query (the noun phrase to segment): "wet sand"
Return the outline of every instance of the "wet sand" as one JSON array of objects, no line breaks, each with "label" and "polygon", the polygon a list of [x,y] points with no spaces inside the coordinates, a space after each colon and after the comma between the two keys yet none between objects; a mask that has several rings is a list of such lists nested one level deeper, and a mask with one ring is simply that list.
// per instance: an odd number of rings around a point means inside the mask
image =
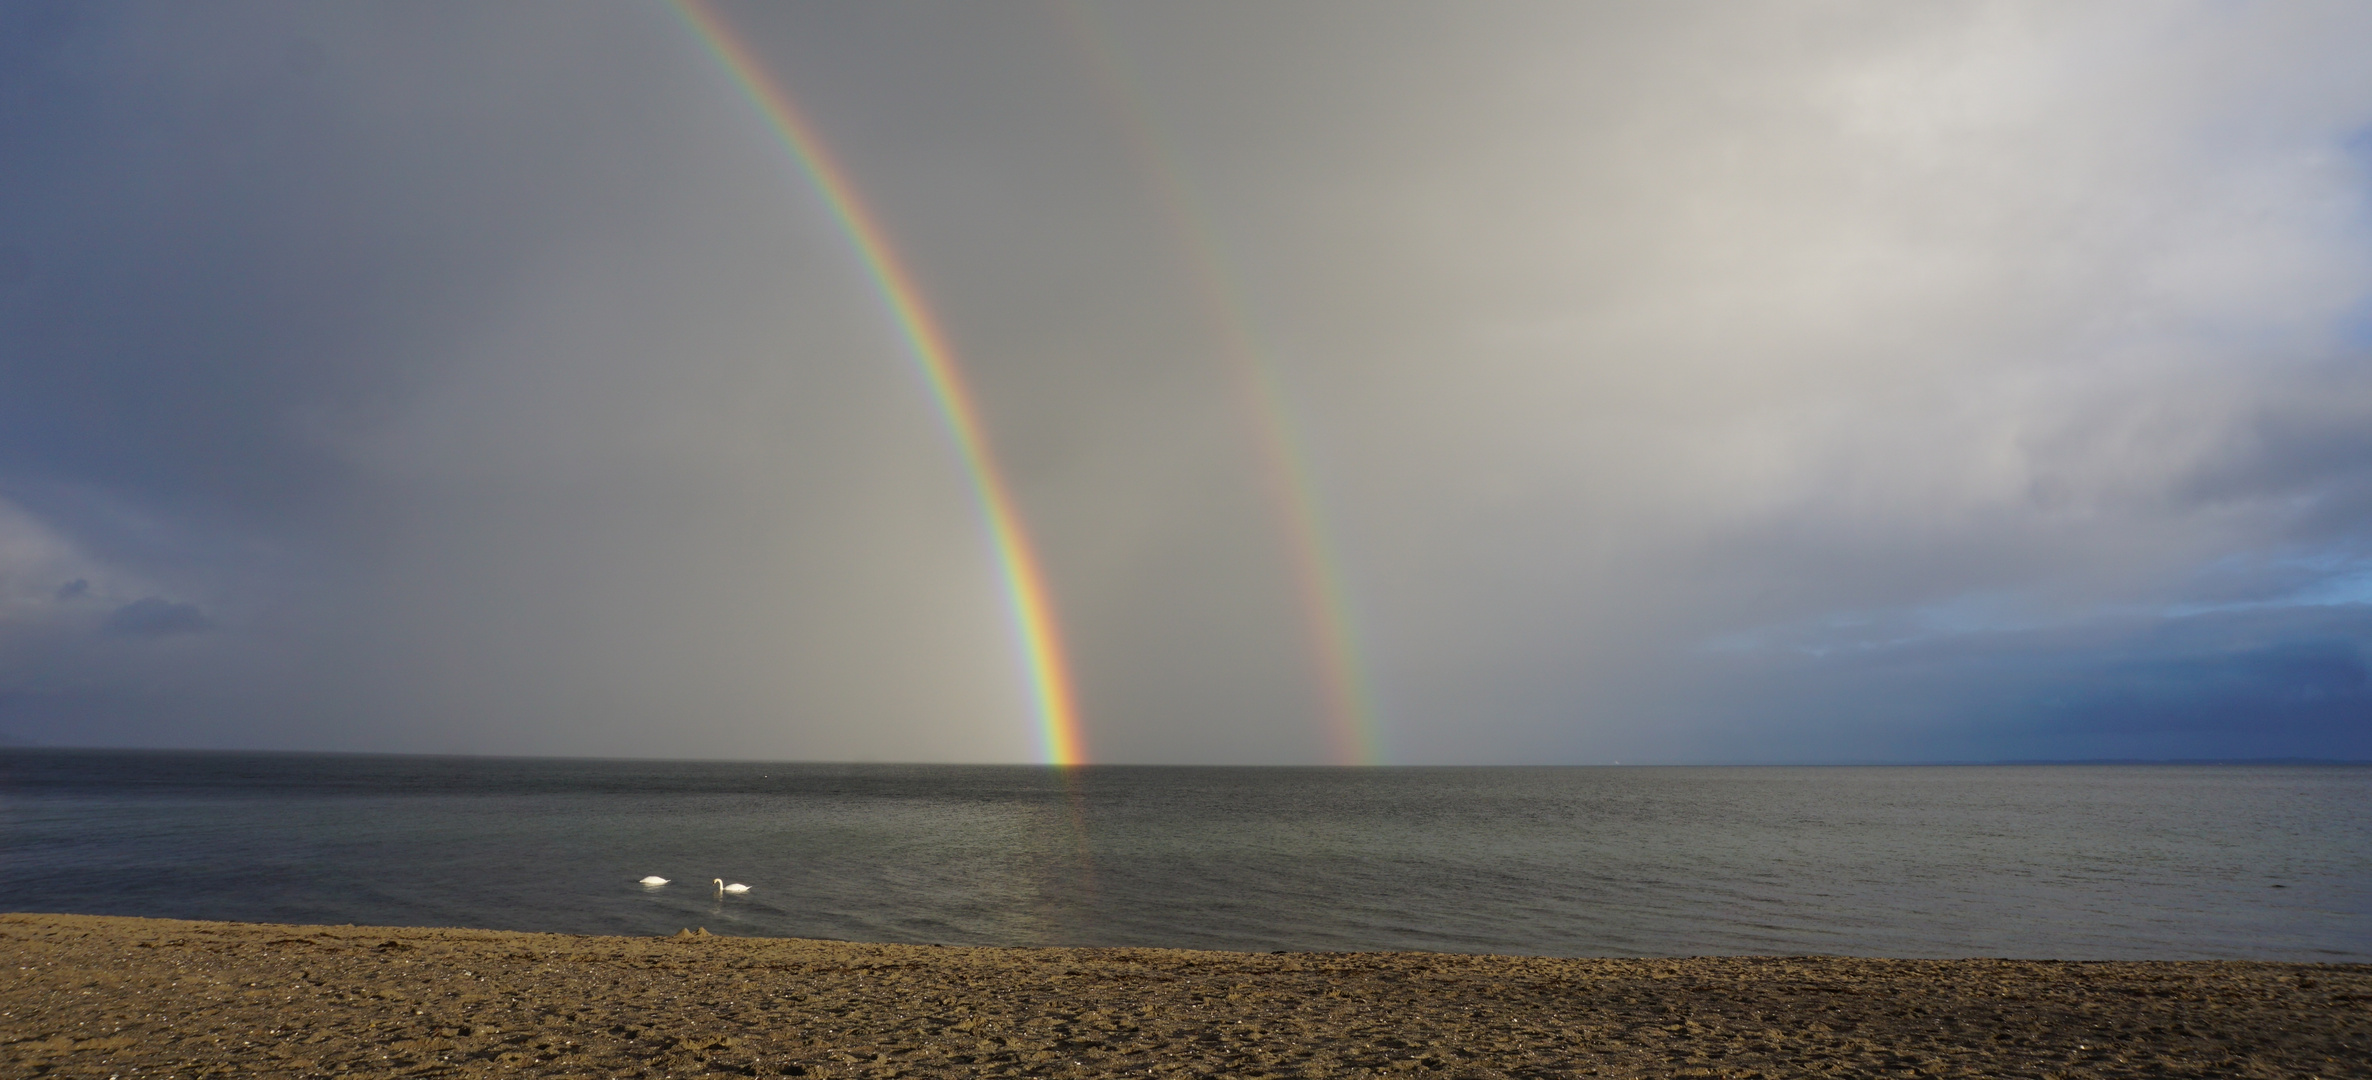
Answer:
[{"label": "wet sand", "polygon": [[2372,1077],[2372,966],[2233,962],[2088,963],[1815,958],[1553,959],[1412,953],[1248,954],[1148,949],[967,948],[716,937],[623,938],[436,929],[302,926],[17,914],[0,916],[0,1076],[12,1077],[401,1076],[690,1076],[1789,1077],[1793,1076],[2228,1077]]}]

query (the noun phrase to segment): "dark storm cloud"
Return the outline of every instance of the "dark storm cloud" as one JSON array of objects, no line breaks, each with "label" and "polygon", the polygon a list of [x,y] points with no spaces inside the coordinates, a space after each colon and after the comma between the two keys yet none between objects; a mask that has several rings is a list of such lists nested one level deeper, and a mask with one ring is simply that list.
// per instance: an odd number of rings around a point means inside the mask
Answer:
[{"label": "dark storm cloud", "polygon": [[[246,6],[203,12],[154,4],[9,8],[0,34],[15,61],[0,69],[0,290],[0,656],[0,682],[27,695],[12,724],[47,741],[643,752],[884,754],[832,734],[850,712],[870,712],[875,732],[967,721],[946,703],[1006,698],[995,612],[959,492],[922,409],[881,417],[905,373],[847,260],[749,111],[664,6]],[[936,738],[942,754],[1010,756],[1028,737],[1020,719]],[[870,663],[932,670],[876,693]],[[156,634],[194,628],[199,610],[215,632],[171,634],[171,650],[124,651]],[[87,612],[55,588],[77,578],[110,606]],[[959,613],[940,631],[922,607]]]},{"label": "dark storm cloud", "polygon": [[213,629],[214,624],[197,605],[149,597],[123,606],[111,612],[100,629],[109,636],[131,638],[158,638],[184,634],[201,633]]},{"label": "dark storm cloud", "polygon": [[[1751,739],[1759,758],[1797,761],[2075,759],[2224,759],[2286,756],[2363,759],[2372,756],[2372,605],[2344,604],[2214,611],[2174,617],[2104,617],[2083,625],[1966,632],[1912,632],[1904,640],[1872,642],[1858,634],[1805,632],[1784,649],[1724,656],[1706,667],[1724,685],[1710,695],[1730,715],[1763,717],[1761,726],[1730,725],[1693,752],[1719,759],[1723,740]],[[1772,720],[1790,735],[1785,741],[1771,739]]]},{"label": "dark storm cloud", "polygon": [[[25,59],[2,72],[0,247],[23,254],[30,269],[6,289],[6,353],[0,355],[0,460],[13,478],[56,478],[197,520],[270,521],[301,514],[353,478],[305,422],[388,406],[449,370],[458,336],[510,302],[523,270],[586,193],[580,177],[601,167],[591,124],[551,127],[556,101],[584,88],[538,80],[555,66],[515,47],[530,15],[361,8],[338,12],[255,4],[190,18],[158,5],[14,6],[0,30]],[[68,512],[19,483],[14,496]],[[579,36],[555,25],[552,48]]]}]

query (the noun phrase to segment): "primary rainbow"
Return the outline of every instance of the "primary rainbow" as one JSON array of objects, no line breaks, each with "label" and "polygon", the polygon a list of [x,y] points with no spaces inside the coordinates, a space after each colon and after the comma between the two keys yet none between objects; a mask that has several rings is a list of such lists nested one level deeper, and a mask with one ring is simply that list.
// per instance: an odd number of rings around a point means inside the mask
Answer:
[{"label": "primary rainbow", "polygon": [[830,210],[895,321],[930,390],[961,457],[1000,563],[1012,618],[1026,661],[1044,761],[1063,766],[1085,763],[1085,751],[1069,671],[1043,571],[1019,519],[1013,498],[996,466],[973,399],[946,336],[874,214],[859,195],[849,175],[795,103],[706,0],[674,0],[677,9],[737,85],[757,107]]}]

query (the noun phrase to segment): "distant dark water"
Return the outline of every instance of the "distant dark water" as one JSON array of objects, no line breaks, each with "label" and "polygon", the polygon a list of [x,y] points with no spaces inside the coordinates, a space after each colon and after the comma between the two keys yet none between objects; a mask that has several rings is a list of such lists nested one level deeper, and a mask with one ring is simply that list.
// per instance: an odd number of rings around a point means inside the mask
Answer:
[{"label": "distant dark water", "polygon": [[[1239,949],[1417,949],[1561,955],[1775,954],[2372,960],[2372,768],[2324,766],[1412,769],[856,766],[292,755],[79,752],[0,749],[0,909],[314,923],[437,925],[651,935],[699,925],[720,933],[945,943],[1150,945]],[[746,896],[715,900],[714,877],[754,885]],[[646,890],[634,880],[654,872],[676,883]]]}]

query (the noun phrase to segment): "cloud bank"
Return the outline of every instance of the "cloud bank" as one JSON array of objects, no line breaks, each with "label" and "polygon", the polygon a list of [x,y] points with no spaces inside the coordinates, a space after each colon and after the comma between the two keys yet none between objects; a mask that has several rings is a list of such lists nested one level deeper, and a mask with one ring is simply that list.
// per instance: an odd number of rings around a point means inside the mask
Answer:
[{"label": "cloud bank", "polygon": [[[846,158],[950,329],[1055,582],[1095,757],[1131,761],[1310,761],[1328,754],[1294,557],[1218,321],[1233,315],[1284,395],[1348,596],[1387,758],[1401,762],[2372,756],[2372,435],[2372,18],[2350,6],[1495,5],[1485,16],[1415,4],[724,11]],[[1033,752],[1023,684],[984,537],[949,444],[843,238],[683,24],[662,6],[314,9],[253,3],[197,16],[161,4],[12,10],[0,29],[0,734],[43,743],[1014,761]]]}]

